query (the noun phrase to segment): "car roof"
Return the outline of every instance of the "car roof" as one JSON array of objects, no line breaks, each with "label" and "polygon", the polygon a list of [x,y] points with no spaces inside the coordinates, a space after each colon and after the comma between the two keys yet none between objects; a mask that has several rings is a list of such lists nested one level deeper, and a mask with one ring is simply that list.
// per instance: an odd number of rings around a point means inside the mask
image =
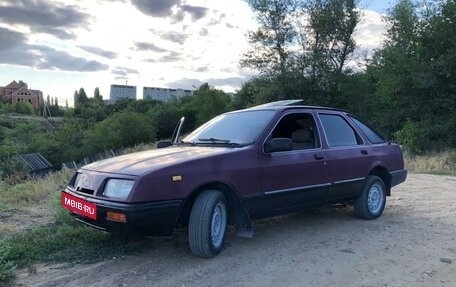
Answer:
[{"label": "car roof", "polygon": [[336,108],[320,106],[301,105],[297,105],[297,103],[304,101],[300,99],[294,99],[292,100],[288,100],[276,101],[267,103],[260,105],[255,106],[245,109],[246,110],[276,110],[297,109],[306,109],[325,110],[343,112],[348,112],[344,110]]}]

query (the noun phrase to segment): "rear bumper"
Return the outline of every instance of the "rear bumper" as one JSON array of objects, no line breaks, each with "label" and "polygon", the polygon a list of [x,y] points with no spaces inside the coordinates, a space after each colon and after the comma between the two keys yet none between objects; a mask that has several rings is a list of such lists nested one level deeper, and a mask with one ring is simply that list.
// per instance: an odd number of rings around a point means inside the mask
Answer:
[{"label": "rear bumper", "polygon": [[394,171],[390,172],[391,180],[391,187],[395,186],[405,181],[407,176],[407,170],[396,170],[398,171]]},{"label": "rear bumper", "polygon": [[[69,213],[74,216],[79,222],[98,229],[114,233],[133,234],[138,234],[169,237],[173,235],[175,224],[176,224],[180,208],[182,204],[182,200],[174,200],[145,203],[122,203],[109,201],[85,196],[66,190],[64,192],[96,205],[97,209],[97,213],[96,220],[71,212]],[[107,219],[107,211],[126,214],[126,222],[118,222]]]}]

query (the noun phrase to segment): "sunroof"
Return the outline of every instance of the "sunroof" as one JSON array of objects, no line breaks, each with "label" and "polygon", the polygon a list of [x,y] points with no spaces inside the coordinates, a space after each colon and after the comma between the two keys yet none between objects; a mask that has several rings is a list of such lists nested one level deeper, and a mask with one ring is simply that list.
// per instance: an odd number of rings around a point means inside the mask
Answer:
[{"label": "sunroof", "polygon": [[291,100],[284,100],[271,102],[256,106],[255,107],[255,108],[260,107],[268,107],[279,106],[283,106],[292,105],[304,101],[301,99],[293,99]]}]

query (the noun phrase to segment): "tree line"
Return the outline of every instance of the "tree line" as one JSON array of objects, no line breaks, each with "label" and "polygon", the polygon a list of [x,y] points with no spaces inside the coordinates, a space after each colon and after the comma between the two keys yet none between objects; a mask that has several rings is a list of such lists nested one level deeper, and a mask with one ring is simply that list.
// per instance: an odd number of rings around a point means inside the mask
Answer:
[{"label": "tree line", "polygon": [[248,0],[258,22],[258,29],[248,34],[250,49],[243,55],[240,65],[255,70],[259,73],[242,86],[233,96],[204,84],[195,91],[193,96],[162,102],[149,99],[120,101],[112,105],[105,105],[97,88],[90,98],[82,88],[74,92],[74,108],[63,109],[50,100],[54,115],[63,115],[61,127],[49,132],[33,122],[23,123],[16,126],[0,123],[0,158],[5,176],[11,166],[11,156],[19,153],[40,152],[55,165],[72,160],[78,160],[101,151],[169,138],[180,116],[187,117],[184,132],[188,132],[218,114],[231,110],[244,108],[271,101],[287,99],[303,99],[304,104],[336,107],[348,110],[376,128],[387,138],[404,145],[405,149],[414,154],[456,148],[456,110],[456,1],[424,1],[399,0],[389,10],[385,20],[387,24],[386,40],[381,48],[376,50],[371,58],[366,60],[364,69],[355,68],[347,64],[358,60],[354,54],[356,44],[353,35],[363,15],[355,0]]},{"label": "tree line", "polygon": [[74,107],[66,109],[59,108],[63,116],[60,125],[51,131],[47,129],[37,121],[27,121],[17,124],[13,124],[7,120],[0,120],[0,178],[4,178],[14,174],[23,167],[13,159],[15,154],[39,152],[55,166],[59,167],[63,162],[78,161],[87,156],[113,149],[134,146],[141,143],[152,143],[159,139],[169,138],[178,120],[185,114],[186,122],[183,132],[189,132],[216,115],[231,110],[231,96],[220,90],[211,87],[207,84],[203,84],[194,92],[193,96],[179,99],[174,99],[169,102],[162,102],[150,99],[134,100],[127,99],[119,101],[112,105],[105,105],[97,87],[93,97],[88,97],[83,87],[74,92]]},{"label": "tree line", "polygon": [[324,105],[345,109],[357,115],[378,129],[387,138],[402,143],[409,152],[416,153],[454,148],[456,144],[456,57],[456,1],[423,1],[399,0],[389,9],[385,19],[387,25],[386,40],[370,59],[366,59],[365,67],[361,70],[347,63],[360,60],[354,53],[356,45],[353,35],[363,15],[355,0],[248,0],[258,22],[258,29],[249,33],[248,38],[251,48],[244,56],[241,65],[258,70],[260,74],[245,84],[237,94],[235,107],[239,107],[279,99],[301,98],[308,105]]}]

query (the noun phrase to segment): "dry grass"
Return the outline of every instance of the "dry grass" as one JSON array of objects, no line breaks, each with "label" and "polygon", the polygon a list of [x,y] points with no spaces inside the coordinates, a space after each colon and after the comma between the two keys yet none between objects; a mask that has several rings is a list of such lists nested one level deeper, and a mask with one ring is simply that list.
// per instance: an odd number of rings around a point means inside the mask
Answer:
[{"label": "dry grass", "polygon": [[428,155],[405,155],[405,163],[407,170],[413,173],[424,173],[439,174],[456,175],[456,150],[443,151],[445,152],[426,154]]},{"label": "dry grass", "polygon": [[9,205],[7,206],[15,205],[26,206],[31,204],[35,205],[43,202],[47,202],[52,195],[52,194],[61,190],[68,184],[69,180],[74,173],[73,170],[66,169],[64,170],[52,173],[42,178],[38,178],[22,182],[12,186],[5,183],[0,183],[0,205],[2,206]]},{"label": "dry grass", "polygon": [[2,223],[0,227],[0,237],[10,237],[20,233],[34,226],[47,225],[53,222],[55,209],[52,205],[52,200],[68,183],[74,171],[68,169],[48,174],[46,177],[28,180],[15,185],[9,185],[4,182],[0,182],[0,220]]},{"label": "dry grass", "polygon": [[105,259],[113,255],[123,255],[142,249],[146,242],[143,238],[123,237],[115,236],[78,224],[60,205],[60,192],[68,183],[75,170],[66,169],[48,175],[42,178],[36,178],[12,185],[0,181],[0,286],[4,286],[14,277],[16,268],[31,267],[33,263],[41,261],[63,262],[87,262]]}]

